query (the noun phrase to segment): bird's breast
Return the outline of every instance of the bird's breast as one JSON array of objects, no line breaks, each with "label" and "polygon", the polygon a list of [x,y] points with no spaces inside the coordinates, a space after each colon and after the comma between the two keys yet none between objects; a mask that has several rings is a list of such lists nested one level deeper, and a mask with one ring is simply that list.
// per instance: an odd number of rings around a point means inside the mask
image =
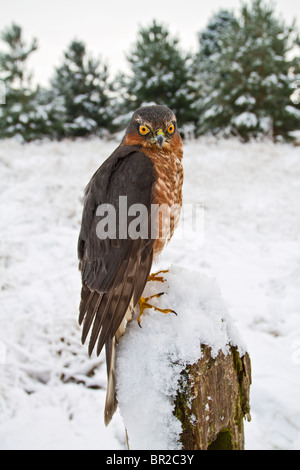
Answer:
[{"label": "bird's breast", "polygon": [[181,162],[182,154],[173,154],[161,152],[157,153],[149,153],[148,155],[151,159],[154,165],[156,176],[152,191],[153,195],[153,204],[155,205],[157,214],[155,218],[157,238],[154,245],[154,257],[158,256],[166,244],[172,237],[175,229],[178,224],[180,216],[182,203],[183,166]]}]

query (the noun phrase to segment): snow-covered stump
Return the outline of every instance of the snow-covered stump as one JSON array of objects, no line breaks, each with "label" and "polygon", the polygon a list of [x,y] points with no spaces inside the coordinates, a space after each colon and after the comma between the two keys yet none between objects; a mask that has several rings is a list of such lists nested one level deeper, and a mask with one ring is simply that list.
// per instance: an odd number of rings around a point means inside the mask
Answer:
[{"label": "snow-covered stump", "polygon": [[182,425],[182,432],[180,436],[180,441],[184,450],[244,450],[244,416],[250,421],[250,413],[249,396],[251,380],[251,368],[250,359],[247,353],[241,357],[236,347],[230,347],[230,353],[225,355],[221,350],[216,358],[212,357],[210,348],[203,346],[203,355],[196,364],[187,367],[182,373],[179,390],[175,400],[175,413]]},{"label": "snow-covered stump", "polygon": [[174,309],[178,314],[163,314],[152,309],[144,312],[141,329],[135,320],[130,323],[117,348],[117,364],[116,373],[119,408],[128,434],[130,449],[171,450],[181,449],[186,450],[227,448],[228,449],[244,449],[243,417],[249,417],[249,392],[251,380],[250,360],[243,343],[237,334],[215,281],[199,273],[173,265],[165,275],[165,282],[148,282],[144,296],[149,296],[165,291],[165,295],[151,300],[157,307]]}]

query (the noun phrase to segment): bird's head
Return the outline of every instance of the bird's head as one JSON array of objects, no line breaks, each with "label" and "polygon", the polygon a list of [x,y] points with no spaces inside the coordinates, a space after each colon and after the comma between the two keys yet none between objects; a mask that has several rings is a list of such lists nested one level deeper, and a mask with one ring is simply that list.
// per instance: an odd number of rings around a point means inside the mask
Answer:
[{"label": "bird's head", "polygon": [[140,145],[146,148],[160,149],[168,151],[172,151],[173,146],[180,144],[181,146],[181,139],[177,127],[176,116],[168,107],[160,105],[154,105],[142,107],[135,111],[132,117],[123,140],[122,145]]}]

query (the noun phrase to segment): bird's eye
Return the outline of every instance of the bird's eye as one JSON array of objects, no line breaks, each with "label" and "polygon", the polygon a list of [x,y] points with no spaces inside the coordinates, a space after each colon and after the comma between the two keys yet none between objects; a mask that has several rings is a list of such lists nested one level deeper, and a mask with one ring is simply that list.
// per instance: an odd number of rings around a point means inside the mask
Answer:
[{"label": "bird's eye", "polygon": [[175,128],[174,124],[170,124],[167,130],[169,134],[173,134],[175,130]]},{"label": "bird's eye", "polygon": [[139,130],[140,134],[142,135],[146,135],[149,131],[148,127],[144,125],[140,125]]}]

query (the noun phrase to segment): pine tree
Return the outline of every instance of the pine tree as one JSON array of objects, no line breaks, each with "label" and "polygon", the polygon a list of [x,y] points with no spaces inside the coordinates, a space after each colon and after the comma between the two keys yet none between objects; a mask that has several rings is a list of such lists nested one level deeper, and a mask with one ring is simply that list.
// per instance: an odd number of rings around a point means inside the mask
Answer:
[{"label": "pine tree", "polygon": [[[300,127],[300,108],[295,106],[291,100],[295,78],[300,78],[299,57],[299,46],[298,50],[298,57],[292,60],[288,58],[288,54],[296,44],[297,38],[295,31],[295,25],[286,26],[282,20],[276,18],[272,7],[265,4],[260,0],[254,0],[250,9],[246,4],[242,8],[242,16],[243,36],[247,41],[245,49],[237,58],[248,79],[245,87],[237,98],[241,113],[251,113],[257,118],[257,130],[275,137],[281,136],[285,139],[289,139],[289,133]],[[243,102],[244,92],[248,92],[248,96],[252,98],[250,106]],[[242,133],[245,128],[241,127]]]},{"label": "pine tree", "polygon": [[222,50],[223,45],[223,41],[227,35],[227,31],[229,31],[239,25],[234,15],[231,11],[225,9],[221,9],[217,14],[213,15],[207,27],[204,31],[199,34],[199,41],[201,46],[201,50],[198,56],[198,61],[203,60],[210,58],[214,54],[220,54]]},{"label": "pine tree", "polygon": [[203,95],[200,108],[201,118],[199,125],[199,133],[209,132],[216,133],[222,132],[226,135],[235,134],[246,140],[253,136],[268,135],[276,140],[280,136],[285,139],[290,138],[290,132],[299,127],[299,107],[292,102],[290,98],[294,90],[294,83],[299,75],[299,56],[293,59],[288,58],[288,53],[296,44],[295,26],[288,27],[280,20],[276,18],[272,7],[265,4],[260,0],[253,0],[251,5],[242,5],[240,19],[233,18],[219,22],[222,26],[213,30],[216,34],[212,43],[218,47],[213,46],[212,50],[208,50],[205,39],[218,19],[225,19],[222,12],[210,22],[207,29],[200,37],[200,52],[198,58],[201,78],[203,82]]},{"label": "pine tree", "polygon": [[102,65],[100,61],[87,56],[86,48],[83,42],[74,40],[64,54],[64,62],[60,67],[56,69],[56,73],[52,81],[52,92],[55,99],[60,101],[61,105],[60,119],[62,123],[62,128],[64,136],[86,136],[92,134],[101,134],[105,129],[109,129],[111,125],[110,104],[110,85],[108,81],[108,70],[106,65]]},{"label": "pine tree", "polygon": [[0,52],[0,78],[5,84],[6,94],[5,105],[0,105],[0,137],[9,137],[17,135],[22,140],[29,141],[36,137],[36,126],[38,118],[34,104],[34,101],[37,91],[31,89],[31,76],[27,69],[27,60],[32,53],[37,50],[37,42],[34,38],[28,46],[23,38],[22,30],[20,26],[13,24],[4,30],[1,37],[6,46],[7,52]]},{"label": "pine tree", "polygon": [[125,92],[125,97],[123,107],[127,112],[148,103],[163,104],[169,106],[176,114],[180,127],[195,122],[196,118],[196,113],[194,107],[195,98],[197,94],[197,88],[195,87],[194,78],[191,67],[192,61],[190,56],[180,51],[178,39],[172,37],[165,26],[154,21],[149,27],[140,29],[136,43],[127,57],[131,68],[131,75],[123,78],[123,85]]},{"label": "pine tree", "polygon": [[56,96],[52,89],[49,89],[38,87],[33,101],[35,108],[36,121],[35,122],[35,138],[42,138],[46,137],[52,139],[61,139],[64,135],[63,124],[64,107],[62,97]]},{"label": "pine tree", "polygon": [[218,13],[214,14],[210,20],[205,30],[198,34],[200,46],[199,53],[195,55],[194,64],[195,74],[201,86],[201,96],[197,103],[197,108],[200,116],[197,127],[197,135],[209,132],[218,134],[224,126],[224,110],[226,116],[231,114],[230,106],[226,108],[225,103],[220,103],[222,96],[224,80],[228,74],[227,70],[228,66],[224,67],[225,49],[224,45],[232,35],[232,31],[236,31],[238,27],[238,23],[233,13],[229,10],[221,9]]}]

